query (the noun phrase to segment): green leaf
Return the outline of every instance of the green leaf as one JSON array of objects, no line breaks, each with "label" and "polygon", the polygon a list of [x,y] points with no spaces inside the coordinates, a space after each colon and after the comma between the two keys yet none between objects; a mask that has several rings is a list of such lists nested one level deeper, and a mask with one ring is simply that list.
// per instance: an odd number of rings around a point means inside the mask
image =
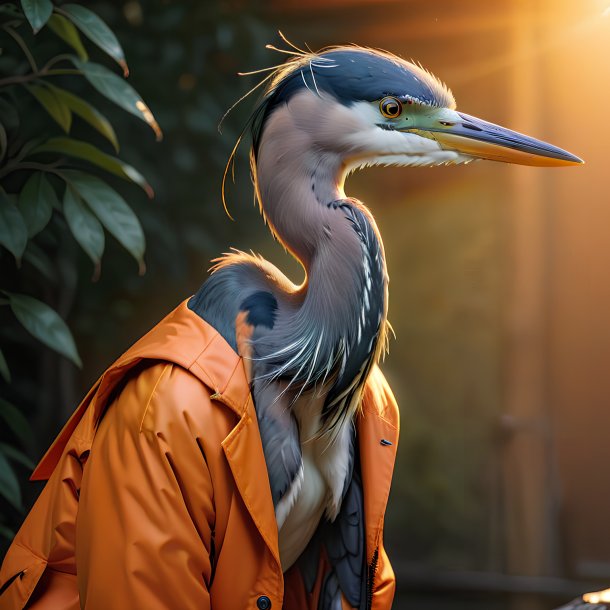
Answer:
[{"label": "green leaf", "polygon": [[17,449],[6,443],[0,442],[0,452],[10,459],[19,463],[32,470],[35,468],[35,465],[30,458],[21,451]]},{"label": "green leaf", "polygon": [[88,161],[124,179],[130,180],[140,186],[150,198],[154,195],[151,187],[144,177],[132,166],[117,158],[100,151],[99,149],[87,142],[65,137],[55,137],[40,145],[31,152],[31,154],[50,152],[55,153],[65,154]]},{"label": "green leaf", "polygon": [[28,235],[26,225],[17,207],[4,192],[0,190],[0,244],[7,248],[15,257],[19,264],[27,243]]},{"label": "green leaf", "polygon": [[1,398],[0,399],[0,418],[3,419],[11,430],[23,444],[27,444],[28,441],[31,435],[31,429],[27,420],[18,408]]},{"label": "green leaf", "polygon": [[52,13],[53,7],[51,0],[21,0],[21,6],[35,34],[46,24]]},{"label": "green leaf", "polygon": [[65,42],[74,49],[81,60],[85,61],[89,58],[87,52],[82,42],[79,34],[73,23],[60,14],[54,13],[51,16],[47,24],[52,31]]},{"label": "green leaf", "polygon": [[153,114],[137,92],[123,79],[103,66],[95,63],[81,61],[73,56],[72,61],[94,88],[103,95],[124,109],[147,123],[154,131],[158,140],[162,140],[162,132]]},{"label": "green leaf", "polygon": [[89,124],[111,142],[116,152],[119,151],[118,139],[114,130],[108,119],[87,102],[68,91],[52,85],[46,84],[55,94],[71,111]]},{"label": "green leaf", "polygon": [[45,109],[48,113],[62,128],[67,134],[70,129],[72,116],[70,110],[62,100],[58,98],[52,90],[44,86],[35,84],[25,85],[28,90]]},{"label": "green leaf", "polygon": [[132,255],[138,261],[140,268],[140,273],[144,272],[143,256],[145,249],[145,237],[139,221],[135,214],[119,194],[97,177],[75,170],[64,170],[60,174],[73,189],[82,197],[104,226]]},{"label": "green leaf", "polygon": [[41,144],[45,139],[41,137],[36,137],[25,142],[18,151],[17,156],[21,159],[25,158],[30,152],[32,150],[37,146]]},{"label": "green leaf", "polygon": [[11,376],[8,364],[1,349],[0,352],[0,375],[7,383],[11,383]]},{"label": "green leaf", "polygon": [[52,283],[57,283],[57,271],[56,267],[44,250],[37,246],[35,242],[30,241],[23,255],[23,260],[29,263],[35,268],[48,280]]},{"label": "green leaf", "polygon": [[5,456],[0,452],[0,494],[14,507],[19,510],[21,510],[21,492],[18,480],[12,467]]},{"label": "green leaf", "polygon": [[81,199],[71,186],[67,185],[64,197],[64,213],[70,229],[76,240],[94,263],[98,270],[105,245],[105,238],[103,228],[97,219],[87,206],[85,206]]},{"label": "green leaf", "polygon": [[22,215],[26,225],[28,233],[28,237],[32,237],[45,228],[51,218],[54,206],[57,202],[57,196],[53,188],[46,178],[43,172],[35,172],[30,177],[25,184],[19,196],[19,210]]},{"label": "green leaf", "polygon": [[82,366],[71,332],[56,311],[41,301],[27,295],[6,292],[12,310],[19,321],[30,333],[44,344],[68,358],[78,366]]},{"label": "green leaf", "polygon": [[66,4],[61,7],[61,12],[69,18],[81,31],[88,38],[101,49],[116,61],[122,67],[125,77],[129,74],[128,68],[123,51],[119,42],[115,35],[102,19],[89,9],[81,5],[73,4]]}]

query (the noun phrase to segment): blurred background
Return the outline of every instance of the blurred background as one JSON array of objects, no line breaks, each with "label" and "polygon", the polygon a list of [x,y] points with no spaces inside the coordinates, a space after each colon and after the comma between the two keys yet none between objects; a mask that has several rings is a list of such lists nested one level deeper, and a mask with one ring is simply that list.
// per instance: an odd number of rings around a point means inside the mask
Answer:
[{"label": "blurred background", "polygon": [[[249,97],[228,116],[219,135],[216,127],[225,110],[258,80],[235,74],[280,63],[284,57],[264,48],[266,43],[280,44],[278,28],[300,47],[350,43],[379,47],[420,62],[449,85],[461,110],[561,146],[587,160],[584,167],[562,169],[517,167],[484,161],[463,167],[370,169],[351,177],[345,190],[372,208],[385,242],[391,280],[389,317],[397,334],[383,367],[401,408],[401,441],[386,523],[387,547],[399,580],[395,608],[425,610],[548,610],[584,591],[610,585],[610,323],[610,198],[608,191],[610,8],[607,0],[403,1],[374,0],[164,1],[130,0],[87,3],[112,28],[123,46],[131,71],[129,81],[149,104],[165,135],[159,144],[144,123],[99,102],[117,129],[123,157],[144,173],[157,194],[151,202],[137,187],[115,184],[143,223],[147,242],[145,275],[118,244],[109,238],[98,281],[91,281],[92,265],[73,240],[42,239],[52,265],[53,281],[40,282],[26,263],[18,273],[10,256],[0,258],[2,280],[52,305],[70,325],[83,362],[82,370],[8,324],[10,311],[0,311],[0,335],[12,373],[13,383],[0,382],[0,392],[25,414],[32,427],[24,450],[36,462],[91,384],[120,353],[199,286],[206,276],[210,260],[231,246],[258,251],[300,282],[303,272],[268,235],[253,203],[245,144],[238,152],[235,183],[226,193],[233,223],[222,209],[220,185],[225,162],[255,100]],[[26,482],[29,470],[19,466],[26,511],[41,488]],[[24,514],[6,503],[1,506],[7,526],[17,528]],[[42,110],[32,102],[29,118],[34,122]]]}]

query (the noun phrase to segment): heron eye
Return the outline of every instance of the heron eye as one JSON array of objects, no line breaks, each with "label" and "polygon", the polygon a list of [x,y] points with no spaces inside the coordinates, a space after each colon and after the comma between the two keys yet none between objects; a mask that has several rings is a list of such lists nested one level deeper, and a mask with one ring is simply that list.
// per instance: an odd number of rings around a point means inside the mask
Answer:
[{"label": "heron eye", "polygon": [[401,114],[402,110],[402,106],[401,102],[397,99],[393,97],[384,97],[380,102],[380,111],[383,116],[390,119],[396,118]]}]

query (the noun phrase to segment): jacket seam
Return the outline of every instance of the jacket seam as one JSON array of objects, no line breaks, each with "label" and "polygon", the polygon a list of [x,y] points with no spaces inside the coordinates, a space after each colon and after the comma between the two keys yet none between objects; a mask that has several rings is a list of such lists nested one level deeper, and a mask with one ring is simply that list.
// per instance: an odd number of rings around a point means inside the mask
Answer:
[{"label": "jacket seam", "polygon": [[187,370],[191,373],[193,369],[198,369],[195,375],[205,386],[213,391],[213,393],[218,393],[217,385],[208,372],[200,365],[198,361],[194,361]]},{"label": "jacket seam", "polygon": [[[241,415],[245,414],[247,410],[248,402],[248,398],[250,397],[250,393],[249,388],[242,406],[238,406],[236,402],[231,400],[239,410]],[[228,378],[223,391],[227,388],[234,376],[239,366],[243,364],[243,360],[240,356],[237,362],[229,377]]]},{"label": "jacket seam", "polygon": [[192,364],[197,362],[202,355],[206,352],[213,342],[216,335],[213,335],[207,343],[197,355],[193,358],[192,363]]},{"label": "jacket seam", "polygon": [[223,403],[224,402],[242,417],[247,412],[248,399],[250,395],[249,391],[247,392],[243,404],[239,404],[230,398],[224,395],[224,392],[229,385],[239,367],[242,363],[243,359],[239,357],[234,367],[224,384],[222,389],[218,388],[218,383],[205,367],[199,362],[199,359],[209,346],[208,344],[193,362],[189,368],[198,367],[211,383],[203,382],[213,390],[214,396],[213,394],[212,399],[222,398]]},{"label": "jacket seam", "polygon": [[158,387],[166,372],[169,367],[172,367],[172,363],[166,362],[164,366],[163,370],[159,375],[151,392],[147,400],[147,402],[140,420],[139,429],[139,433],[141,433],[143,428],[144,420],[147,414],[153,398],[155,395]]},{"label": "jacket seam", "polygon": [[199,353],[195,357],[192,361],[189,368],[196,364],[202,370],[203,370],[210,380],[216,385],[216,382],[206,369],[204,369],[199,362],[199,361],[202,356],[210,347],[212,345],[219,334],[216,330],[215,332],[207,343]]},{"label": "jacket seam", "polygon": [[382,420],[396,431],[398,430],[398,426],[392,422],[382,415],[379,411],[368,405],[364,404],[363,406],[364,410],[370,414],[375,416]]},{"label": "jacket seam", "polygon": [[14,545],[21,548],[29,553],[34,557],[42,562],[46,564],[48,564],[48,559],[46,559],[40,556],[35,552],[27,546],[18,541],[14,541]]}]

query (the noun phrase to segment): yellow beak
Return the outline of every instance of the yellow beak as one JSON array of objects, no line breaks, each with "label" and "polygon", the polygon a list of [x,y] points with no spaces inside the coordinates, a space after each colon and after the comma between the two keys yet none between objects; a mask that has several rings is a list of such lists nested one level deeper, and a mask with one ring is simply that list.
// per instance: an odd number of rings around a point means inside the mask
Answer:
[{"label": "yellow beak", "polygon": [[456,151],[471,157],[524,165],[541,166],[562,166],[584,164],[583,160],[564,150],[547,143],[463,113],[455,113],[460,119],[454,122],[446,122],[429,127],[421,127],[413,131],[436,140],[443,149]]}]

